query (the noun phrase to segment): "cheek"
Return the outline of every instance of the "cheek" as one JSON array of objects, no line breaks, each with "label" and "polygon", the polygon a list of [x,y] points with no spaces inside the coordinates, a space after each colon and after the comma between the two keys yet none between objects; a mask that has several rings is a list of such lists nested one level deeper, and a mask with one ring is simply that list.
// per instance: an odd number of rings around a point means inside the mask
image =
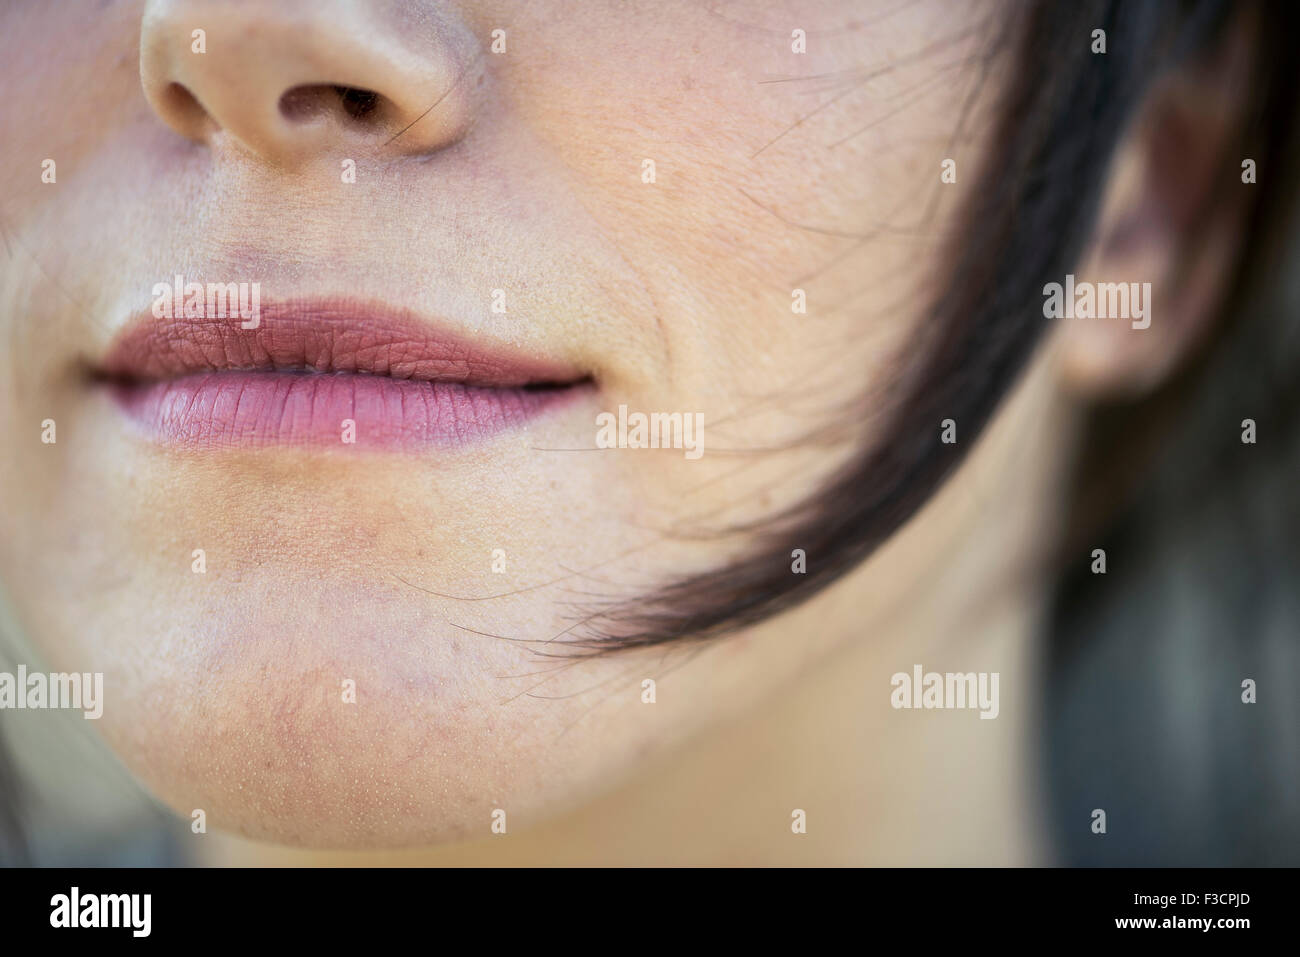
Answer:
[{"label": "cheek", "polygon": [[[799,5],[777,3],[753,11],[678,8],[670,24],[623,10],[596,10],[582,31],[558,32],[542,61],[521,60],[512,106],[571,175],[583,207],[615,244],[645,290],[670,372],[634,384],[645,393],[720,418],[734,412],[735,396],[762,398],[817,388],[825,407],[860,393],[871,372],[902,351],[922,309],[923,295],[957,191],[941,192],[941,161],[961,118],[963,96],[974,76],[951,68],[976,43],[961,23],[948,23],[935,35],[936,8],[921,3],[919,12],[884,18],[870,5],[836,4],[812,17]],[[797,416],[767,415],[752,422],[754,435],[792,437],[809,426],[810,408]],[[893,62],[929,35],[947,39],[940,61],[926,55]],[[792,52],[791,30],[800,25],[813,38],[805,54]],[[836,31],[836,26],[868,18],[881,21],[873,30]],[[974,174],[971,145],[961,144],[962,175]]]}]

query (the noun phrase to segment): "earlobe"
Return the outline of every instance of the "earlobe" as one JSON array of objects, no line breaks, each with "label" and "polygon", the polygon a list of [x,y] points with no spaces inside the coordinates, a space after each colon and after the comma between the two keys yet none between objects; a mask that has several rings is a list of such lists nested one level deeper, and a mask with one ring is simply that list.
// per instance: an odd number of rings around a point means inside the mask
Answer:
[{"label": "earlobe", "polygon": [[1239,162],[1231,162],[1233,99],[1243,79],[1233,67],[1234,56],[1209,74],[1176,77],[1154,87],[1132,128],[1119,146],[1105,190],[1094,236],[1073,277],[1080,300],[1091,294],[1094,302],[1057,319],[1061,378],[1066,389],[1087,399],[1132,399],[1156,389],[1198,350],[1212,330],[1233,276],[1251,184],[1242,182]]}]

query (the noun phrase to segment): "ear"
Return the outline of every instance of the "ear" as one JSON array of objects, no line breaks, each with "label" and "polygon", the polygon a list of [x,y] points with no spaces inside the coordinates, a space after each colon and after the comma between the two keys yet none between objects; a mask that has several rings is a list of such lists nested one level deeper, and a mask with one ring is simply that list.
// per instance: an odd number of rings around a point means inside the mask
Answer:
[{"label": "ear", "polygon": [[1232,278],[1253,183],[1244,181],[1243,158],[1233,154],[1236,115],[1247,96],[1248,51],[1240,29],[1213,61],[1156,82],[1117,151],[1104,193],[1096,229],[1073,279],[1079,297],[1103,284],[1123,283],[1140,298],[1129,303],[1129,316],[1099,318],[1059,317],[1061,378],[1069,391],[1088,399],[1133,399],[1156,388],[1181,366],[1210,333]]}]

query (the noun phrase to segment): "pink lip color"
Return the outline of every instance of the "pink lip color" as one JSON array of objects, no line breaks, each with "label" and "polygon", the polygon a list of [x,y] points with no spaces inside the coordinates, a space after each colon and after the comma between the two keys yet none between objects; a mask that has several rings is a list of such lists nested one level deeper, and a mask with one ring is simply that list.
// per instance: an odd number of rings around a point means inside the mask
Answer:
[{"label": "pink lip color", "polygon": [[460,445],[516,427],[581,391],[590,381],[571,366],[485,348],[441,332],[409,316],[362,304],[294,302],[263,306],[258,329],[242,329],[240,318],[143,319],[126,330],[98,369],[125,413],[159,443],[186,447],[231,448],[295,445],[386,448]]}]

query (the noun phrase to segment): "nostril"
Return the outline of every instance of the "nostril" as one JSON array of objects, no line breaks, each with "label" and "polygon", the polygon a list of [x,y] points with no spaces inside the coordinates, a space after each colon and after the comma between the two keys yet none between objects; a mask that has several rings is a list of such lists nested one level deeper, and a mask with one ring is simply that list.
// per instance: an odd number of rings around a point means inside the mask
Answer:
[{"label": "nostril", "polygon": [[381,119],[384,100],[377,92],[339,85],[313,85],[296,87],[285,92],[280,99],[280,111],[285,118],[295,122],[303,122],[325,115],[342,113],[351,120],[372,123]]},{"label": "nostril", "polygon": [[379,98],[378,94],[371,91],[339,86],[335,86],[335,91],[342,101],[344,109],[354,118],[361,118],[372,112],[378,105]]}]

